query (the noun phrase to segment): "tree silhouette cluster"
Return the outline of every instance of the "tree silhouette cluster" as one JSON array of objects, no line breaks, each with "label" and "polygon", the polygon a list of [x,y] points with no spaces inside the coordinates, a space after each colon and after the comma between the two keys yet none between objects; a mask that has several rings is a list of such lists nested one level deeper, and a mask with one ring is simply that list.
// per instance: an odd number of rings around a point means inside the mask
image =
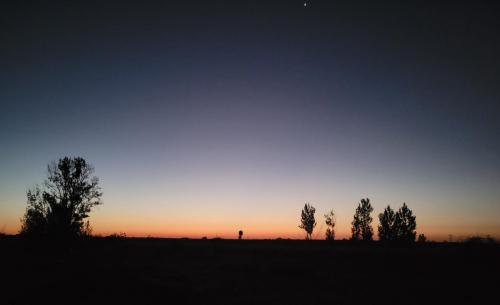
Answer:
[{"label": "tree silhouette cluster", "polygon": [[[45,236],[61,238],[69,238],[81,236],[90,236],[92,231],[89,221],[84,222],[93,207],[102,204],[101,198],[102,194],[97,177],[93,176],[94,168],[81,157],[70,158],[66,157],[52,163],[48,167],[47,179],[43,182],[43,187],[38,186],[27,191],[27,207],[22,221],[21,234],[28,236]],[[386,242],[398,241],[403,242],[414,242],[416,238],[416,217],[404,202],[396,213],[389,205],[379,216],[380,223],[378,227],[379,240]],[[372,216],[373,209],[369,198],[363,198],[357,206],[352,223],[352,240],[373,241]],[[310,203],[306,203],[301,212],[301,222],[299,227],[306,232],[306,239],[310,240],[316,224],[315,215],[316,210]],[[325,234],[326,240],[334,240],[336,220],[334,211],[332,210],[324,215],[327,228]],[[241,229],[238,233],[238,238],[242,240],[243,232]],[[425,237],[422,233],[419,237],[419,241],[425,241]]]},{"label": "tree silhouette cluster", "polygon": [[[404,202],[396,213],[389,205],[385,208],[384,212],[379,214],[379,219],[380,223],[378,229],[379,240],[385,242],[414,242],[416,238],[416,217]],[[358,205],[354,214],[351,229],[352,233],[351,240],[373,241],[373,229],[371,224],[373,220],[371,216],[373,209],[369,198],[363,198]],[[316,224],[314,216],[315,208],[307,202],[301,212],[301,225],[298,226],[306,231],[306,239],[311,239],[312,233]],[[335,240],[335,235],[334,229],[336,222],[335,215],[333,209],[330,212],[324,215],[327,228],[325,234],[326,240]],[[422,233],[419,237],[419,242],[425,242],[426,238]]]},{"label": "tree silhouette cluster", "polygon": [[90,235],[91,231],[89,222],[84,221],[93,207],[102,203],[100,199],[102,195],[98,182],[98,178],[92,175],[94,171],[92,166],[80,157],[72,158],[66,157],[61,159],[56,163],[54,162],[48,166],[48,176],[42,187],[38,186],[31,190],[27,190],[27,208],[22,221],[21,234],[31,236],[47,236],[61,238],[68,238],[85,235]]},{"label": "tree silhouette cluster", "polygon": [[384,212],[379,214],[379,219],[380,223],[378,228],[379,238],[380,241],[388,241],[413,242],[416,238],[416,218],[411,211],[404,202],[397,212],[394,212],[389,205],[385,208]]}]

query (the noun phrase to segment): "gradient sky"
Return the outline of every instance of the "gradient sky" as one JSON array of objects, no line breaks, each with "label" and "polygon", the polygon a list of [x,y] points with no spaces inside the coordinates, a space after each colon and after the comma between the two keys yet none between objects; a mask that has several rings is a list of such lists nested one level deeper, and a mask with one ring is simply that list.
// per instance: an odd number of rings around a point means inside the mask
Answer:
[{"label": "gradient sky", "polygon": [[[300,211],[306,201],[317,207],[317,221],[323,223],[322,215],[334,208],[338,220],[337,237],[348,237],[354,210],[361,197],[370,197],[375,208],[374,217],[388,204],[397,208],[405,201],[417,216],[417,231],[437,240],[483,233],[500,237],[500,8],[494,1],[394,1],[383,5],[368,1],[309,1],[305,8],[302,1],[86,1],[72,3],[11,1],[0,4],[0,231],[17,232],[26,204],[25,191],[45,179],[47,163],[64,156],[82,156],[94,165],[104,191],[103,204],[90,214],[95,233],[125,232],[129,235],[235,237],[240,228],[248,238],[278,237],[303,238],[299,225]],[[318,224],[316,237],[322,238],[326,226]]]}]

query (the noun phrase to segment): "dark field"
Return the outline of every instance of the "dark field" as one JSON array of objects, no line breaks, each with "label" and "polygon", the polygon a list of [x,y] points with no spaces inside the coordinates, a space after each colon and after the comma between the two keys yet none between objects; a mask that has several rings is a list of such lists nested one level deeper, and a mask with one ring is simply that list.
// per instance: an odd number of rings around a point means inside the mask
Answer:
[{"label": "dark field", "polygon": [[385,247],[379,243],[367,244],[339,241],[329,243],[322,241],[271,240],[267,241],[248,240],[120,239],[93,239],[56,247],[45,244],[28,242],[12,237],[0,239],[1,275],[0,304],[363,304],[457,304],[477,304],[498,301],[500,245],[443,244],[433,243]]}]

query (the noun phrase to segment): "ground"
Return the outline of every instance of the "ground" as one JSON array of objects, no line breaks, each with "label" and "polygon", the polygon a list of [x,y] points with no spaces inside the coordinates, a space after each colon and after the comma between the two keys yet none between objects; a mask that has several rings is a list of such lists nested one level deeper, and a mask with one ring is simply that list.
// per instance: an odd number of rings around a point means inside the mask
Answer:
[{"label": "ground", "polygon": [[482,303],[495,299],[500,267],[500,245],[481,245],[446,243],[433,243],[388,246],[375,242],[366,244],[346,241],[252,240],[215,240],[132,238],[96,238],[75,242],[68,245],[38,241],[27,241],[14,237],[0,238],[1,277],[0,304],[238,304],[449,304],[458,303],[467,304]]}]

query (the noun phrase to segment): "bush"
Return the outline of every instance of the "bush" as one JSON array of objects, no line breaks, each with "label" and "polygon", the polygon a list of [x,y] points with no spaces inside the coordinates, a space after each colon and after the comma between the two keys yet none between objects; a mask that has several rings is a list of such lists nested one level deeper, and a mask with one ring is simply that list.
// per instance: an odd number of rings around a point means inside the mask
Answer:
[{"label": "bush", "polygon": [[465,243],[476,244],[491,244],[496,243],[496,240],[489,235],[488,235],[484,237],[477,235],[476,236],[472,236],[465,239]]},{"label": "bush", "polygon": [[111,239],[123,239],[127,238],[127,237],[126,233],[120,232],[122,233],[114,233],[107,236],[106,237],[106,238]]}]

